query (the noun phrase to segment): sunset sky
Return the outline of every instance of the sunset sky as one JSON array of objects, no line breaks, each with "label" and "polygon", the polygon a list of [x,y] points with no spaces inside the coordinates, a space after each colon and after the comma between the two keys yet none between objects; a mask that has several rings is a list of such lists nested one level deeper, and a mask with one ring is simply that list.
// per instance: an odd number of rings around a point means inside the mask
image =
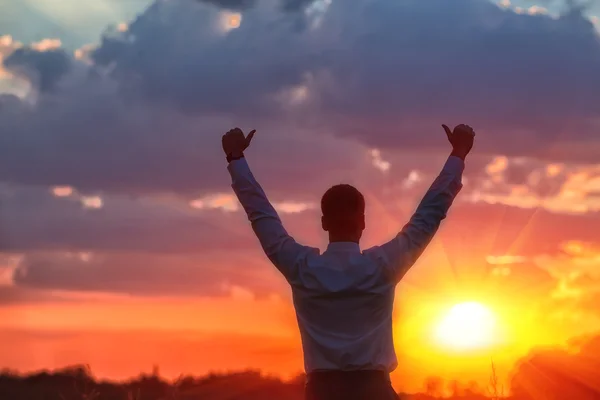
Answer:
[{"label": "sunset sky", "polygon": [[539,346],[567,346],[572,339],[600,331],[600,20],[600,2],[591,1],[587,8],[568,8],[567,1],[403,0],[0,0],[0,343],[0,364],[23,372],[87,362],[97,376],[120,379],[151,371],[155,363],[166,377],[252,367],[289,378],[302,370],[299,336],[286,282],[267,261],[232,192],[219,138],[232,127],[258,131],[246,158],[293,236],[301,243],[325,248],[327,238],[320,230],[318,199],[330,185],[342,182],[357,185],[367,199],[367,225],[363,249],[389,239],[402,227],[441,168],[450,150],[441,126],[468,123],[477,131],[476,145],[465,169],[464,187],[435,240],[397,288],[395,342],[400,365],[393,376],[396,389],[418,391],[427,376],[474,380],[485,386],[493,358],[501,378],[507,380],[516,361]]}]

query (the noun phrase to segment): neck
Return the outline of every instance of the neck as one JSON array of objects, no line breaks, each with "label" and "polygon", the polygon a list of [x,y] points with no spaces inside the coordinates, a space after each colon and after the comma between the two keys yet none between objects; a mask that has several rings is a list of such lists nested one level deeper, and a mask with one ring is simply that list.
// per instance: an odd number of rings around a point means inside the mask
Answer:
[{"label": "neck", "polygon": [[332,234],[330,231],[329,236],[329,241],[330,243],[339,242],[353,242],[358,244],[360,240],[360,235],[352,234]]}]

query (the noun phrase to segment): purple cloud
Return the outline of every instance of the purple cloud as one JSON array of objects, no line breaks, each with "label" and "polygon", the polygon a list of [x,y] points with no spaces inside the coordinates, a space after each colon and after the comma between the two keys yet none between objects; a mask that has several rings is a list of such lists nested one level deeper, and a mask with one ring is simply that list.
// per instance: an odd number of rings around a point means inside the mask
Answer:
[{"label": "purple cloud", "polygon": [[64,51],[51,49],[42,51],[30,48],[18,48],[8,57],[4,61],[4,66],[10,71],[18,75],[22,75],[32,82],[36,82],[39,89],[42,93],[54,90],[58,82],[64,75],[68,73],[71,65],[69,57]]},{"label": "purple cloud", "polygon": [[201,255],[129,253],[120,252],[88,255],[48,253],[31,254],[24,257],[15,272],[14,282],[17,287],[25,289],[106,292],[146,296],[193,296],[197,297],[229,295],[233,287],[242,287],[258,296],[284,292],[285,283],[277,273],[268,267],[267,262],[253,253],[239,253],[227,258],[209,253]]},{"label": "purple cloud", "polygon": [[[0,100],[0,179],[8,182],[39,185],[72,185],[82,190],[136,193],[165,192],[194,195],[202,191],[221,190],[227,186],[218,142],[220,133],[235,125],[257,129],[265,135],[250,152],[264,179],[290,191],[316,178],[333,179],[327,173],[356,167],[370,146],[401,150],[447,151],[447,144],[440,136],[440,123],[469,122],[479,130],[477,153],[524,154],[578,162],[597,159],[600,79],[600,46],[594,26],[575,10],[556,19],[546,15],[517,14],[480,0],[376,1],[349,8],[342,2],[319,2],[306,17],[306,29],[297,29],[293,16],[261,3],[240,13],[239,28],[223,31],[220,9],[197,2],[156,2],[130,24],[127,31],[107,34],[92,55],[93,66],[71,58],[67,73],[39,61],[33,50],[19,60],[19,67],[37,70],[45,83],[35,105],[14,103],[14,98]],[[67,55],[55,49],[56,60]],[[52,86],[53,93],[42,92]]]},{"label": "purple cloud", "polygon": [[[490,176],[482,173],[490,154],[525,155],[572,162],[597,162],[599,149],[600,45],[594,26],[576,9],[556,19],[546,15],[520,14],[477,0],[373,0],[350,7],[344,2],[291,0],[273,3],[236,0],[155,2],[123,31],[104,35],[89,63],[60,49],[44,51],[24,47],[4,59],[5,69],[31,81],[37,93],[26,100],[6,95],[0,96],[0,181],[7,184],[0,187],[0,251],[27,253],[17,276],[18,286],[157,294],[177,292],[219,294],[218,284],[228,280],[262,294],[276,287],[229,265],[219,272],[203,271],[207,252],[232,248],[260,264],[256,271],[266,271],[267,267],[242,213],[191,209],[187,203],[192,199],[231,191],[219,140],[221,133],[234,126],[259,129],[247,159],[273,201],[315,202],[330,184],[352,182],[375,199],[370,204],[381,209],[369,229],[380,232],[389,227],[399,228],[442,164],[449,149],[439,124],[469,122],[479,133],[475,152],[485,155],[469,161],[467,194]],[[566,238],[593,241],[599,215],[571,216],[501,206],[458,204],[439,234],[442,241],[456,241],[455,232],[474,232],[473,241],[496,220],[495,243],[472,251],[480,256],[508,251],[525,226],[540,238],[523,248],[527,256],[555,250]],[[283,217],[293,235],[305,243],[318,237],[318,211],[311,210]],[[86,209],[74,198],[56,198],[48,192],[48,186],[72,186],[79,194],[102,198],[99,209]],[[492,188],[499,194],[509,194],[512,185],[528,181],[531,169],[510,164],[504,174],[507,184]],[[532,188],[538,194],[555,194],[564,178],[558,175],[548,187],[544,182]],[[392,162],[385,174],[376,167],[371,147],[381,148],[381,157]],[[64,252],[92,252],[93,260],[64,259]],[[409,176],[421,177],[406,185]]]}]

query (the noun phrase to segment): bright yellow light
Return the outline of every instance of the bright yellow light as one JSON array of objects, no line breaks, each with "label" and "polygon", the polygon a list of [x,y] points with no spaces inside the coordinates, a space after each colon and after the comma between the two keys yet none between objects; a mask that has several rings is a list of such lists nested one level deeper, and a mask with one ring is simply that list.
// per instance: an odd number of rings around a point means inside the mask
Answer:
[{"label": "bright yellow light", "polygon": [[494,342],[496,338],[496,319],[494,315],[488,308],[481,304],[476,302],[466,302],[455,305],[451,308],[436,328],[436,338],[440,344],[455,350],[470,350],[479,349],[491,346]]}]

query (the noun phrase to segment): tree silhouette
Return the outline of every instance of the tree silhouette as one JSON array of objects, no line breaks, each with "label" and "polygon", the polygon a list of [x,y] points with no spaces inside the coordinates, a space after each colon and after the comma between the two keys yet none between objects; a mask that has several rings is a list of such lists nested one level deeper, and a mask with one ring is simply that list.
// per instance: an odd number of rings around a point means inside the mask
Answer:
[{"label": "tree silhouette", "polygon": [[[142,374],[136,378],[121,382],[97,381],[88,365],[75,365],[52,371],[41,371],[23,375],[5,368],[0,375],[0,400],[219,400],[270,400],[274,399],[291,400],[302,400],[305,378],[303,373],[286,382],[254,370],[218,374],[210,373],[202,377],[182,376],[171,382],[159,376],[159,370],[156,365],[150,374]],[[507,396],[500,382],[495,364],[492,360],[486,398],[483,390],[473,381],[468,382],[453,380],[445,385],[441,377],[431,376],[425,379],[423,388],[425,393],[401,394],[402,400],[434,400],[444,396],[444,389],[448,389],[452,400],[540,400],[600,400],[600,335],[576,343],[579,348],[575,351],[556,349],[544,349],[535,351],[518,363],[512,372],[511,395]]]},{"label": "tree silhouette", "polygon": [[443,394],[443,382],[442,378],[434,376],[430,376],[425,379],[425,393],[432,397],[441,397]]}]

